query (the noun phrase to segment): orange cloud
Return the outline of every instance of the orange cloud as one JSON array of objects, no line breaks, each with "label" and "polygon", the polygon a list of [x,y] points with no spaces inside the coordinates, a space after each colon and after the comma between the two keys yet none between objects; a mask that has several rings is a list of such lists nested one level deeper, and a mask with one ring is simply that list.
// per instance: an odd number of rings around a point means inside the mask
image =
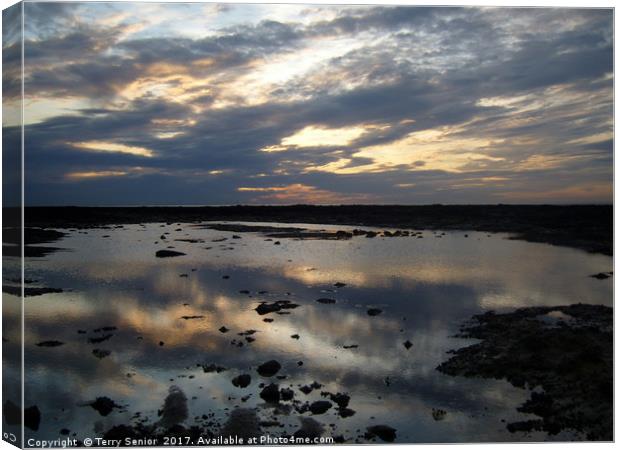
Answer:
[{"label": "orange cloud", "polygon": [[298,183],[282,186],[260,187],[240,187],[236,189],[240,192],[258,192],[264,194],[252,200],[257,201],[265,201],[279,203],[302,203],[325,204],[336,204],[346,202],[368,202],[372,200],[372,197],[366,194],[344,194],[318,188],[314,186]]}]

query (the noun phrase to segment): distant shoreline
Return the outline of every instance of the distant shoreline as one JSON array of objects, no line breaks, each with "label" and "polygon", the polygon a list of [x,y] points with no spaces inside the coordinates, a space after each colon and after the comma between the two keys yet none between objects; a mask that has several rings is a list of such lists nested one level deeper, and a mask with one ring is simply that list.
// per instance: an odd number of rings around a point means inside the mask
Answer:
[{"label": "distant shoreline", "polygon": [[[163,222],[186,222],[225,221],[298,223],[380,227],[389,228],[502,232],[515,233],[515,238],[533,242],[539,242],[581,249],[592,253],[613,254],[613,205],[426,205],[422,206],[388,205],[351,205],[329,206],[300,205],[286,206],[245,206],[239,206],[101,207],[25,207],[25,227],[58,228],[89,228],[106,225]],[[20,214],[19,208],[4,208],[4,227],[18,226]]]}]

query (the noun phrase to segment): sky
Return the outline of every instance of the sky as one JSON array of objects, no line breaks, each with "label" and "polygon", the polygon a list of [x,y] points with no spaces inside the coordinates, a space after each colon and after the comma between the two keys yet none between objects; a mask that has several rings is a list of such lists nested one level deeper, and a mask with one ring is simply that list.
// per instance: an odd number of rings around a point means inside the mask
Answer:
[{"label": "sky", "polygon": [[[613,192],[613,17],[611,9],[347,6],[178,3],[24,3],[24,97],[26,203],[30,205],[316,204],[547,203],[612,203]],[[21,106],[18,66],[21,42],[9,26],[4,20],[4,111]],[[19,114],[3,114],[4,146],[19,137]]]}]

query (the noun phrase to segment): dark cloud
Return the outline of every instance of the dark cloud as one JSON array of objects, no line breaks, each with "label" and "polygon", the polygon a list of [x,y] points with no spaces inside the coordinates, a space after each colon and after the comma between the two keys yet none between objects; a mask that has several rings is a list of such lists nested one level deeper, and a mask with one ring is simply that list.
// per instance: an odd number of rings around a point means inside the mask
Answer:
[{"label": "dark cloud", "polygon": [[[108,25],[95,19],[85,24],[69,5],[27,4],[32,23],[25,43],[27,95],[54,100],[79,99],[84,107],[30,124],[26,127],[27,169],[30,179],[27,198],[32,204],[79,203],[150,203],[155,195],[164,203],[234,203],[254,200],[253,194],[236,190],[251,180],[262,186],[301,184],[347,195],[366,194],[381,201],[412,201],[495,201],[500,193],[533,183],[533,173],[519,169],[528,158],[537,154],[564,161],[538,171],[560,174],[567,170],[576,178],[557,176],[555,183],[539,178],[551,191],[577,183],[610,183],[611,124],[613,55],[611,10],[378,7],[341,8],[333,18],[302,22],[267,17],[220,28],[208,36],[191,38],[181,33],[134,34],[132,23],[121,20]],[[413,155],[408,163],[384,165],[374,172],[341,174],[313,172],[307,169],[339,161],[345,170],[374,164],[373,156],[357,154],[362,148],[390,146],[415,132],[445,130],[450,139],[462,139],[464,155],[484,151],[487,163],[473,159],[458,172]],[[335,129],[364,126],[367,132],[343,145],[317,145],[277,152],[260,151],[265,147],[281,145],[282,140],[309,126]],[[283,57],[292,68],[315,55],[307,52],[310,41],[335,50],[305,70],[251,92],[258,69]],[[86,141],[102,141],[147,148],[155,154],[150,158],[125,153],[85,152],[73,144]],[[67,173],[106,172],[110,175],[80,181],[81,190]],[[498,178],[511,180],[488,189],[470,179]],[[16,44],[5,48],[5,62],[19,61]],[[336,51],[345,39],[358,43],[342,53]],[[186,97],[160,96],[157,89],[167,89]],[[468,149],[467,143],[487,140],[489,144]],[[221,12],[233,16],[240,6]],[[33,31],[36,23],[42,23],[40,32]],[[457,195],[451,186],[463,186]],[[16,132],[6,127],[6,136]],[[317,7],[305,16],[316,15]]]}]

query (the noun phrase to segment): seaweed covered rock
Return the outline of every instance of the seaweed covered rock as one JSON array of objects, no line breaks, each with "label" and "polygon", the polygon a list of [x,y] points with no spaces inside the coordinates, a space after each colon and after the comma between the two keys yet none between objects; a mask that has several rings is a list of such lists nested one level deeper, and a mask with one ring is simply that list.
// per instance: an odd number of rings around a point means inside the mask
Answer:
[{"label": "seaweed covered rock", "polygon": [[448,375],[500,379],[505,379],[516,387],[538,388],[524,404],[518,407],[518,411],[537,415],[541,419],[507,424],[510,432],[541,430],[553,435],[566,429],[585,434],[588,440],[611,440],[613,436],[613,342],[612,331],[613,313],[611,308],[600,305],[575,304],[570,306],[522,308],[508,314],[497,314],[490,312],[476,316],[468,323],[462,327],[460,337],[480,339],[479,343],[454,351],[451,358],[438,366],[437,370]]}]

